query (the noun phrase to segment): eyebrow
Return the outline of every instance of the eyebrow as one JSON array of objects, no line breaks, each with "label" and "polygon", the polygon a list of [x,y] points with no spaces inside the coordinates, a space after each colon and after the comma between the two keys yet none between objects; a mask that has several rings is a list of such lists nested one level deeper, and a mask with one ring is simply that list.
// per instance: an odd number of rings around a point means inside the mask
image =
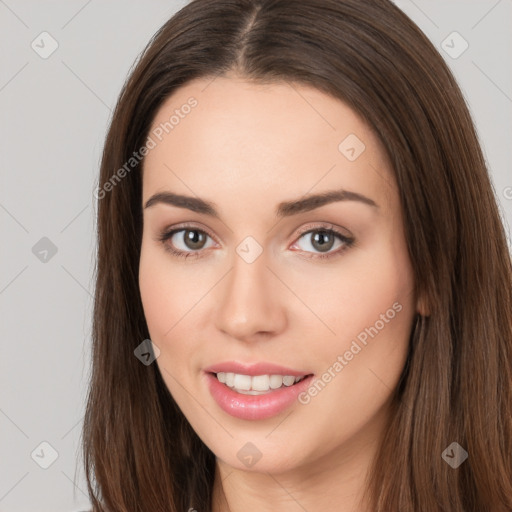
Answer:
[{"label": "eyebrow", "polygon": [[[341,189],[306,196],[296,200],[280,202],[276,210],[276,216],[282,218],[313,210],[320,207],[334,202],[343,201],[356,201],[377,209],[380,207],[371,199],[361,194],[354,192]],[[170,192],[159,192],[149,198],[144,207],[146,209],[160,203],[187,209],[197,213],[203,214],[220,219],[220,216],[215,204],[197,197],[181,195]]]}]

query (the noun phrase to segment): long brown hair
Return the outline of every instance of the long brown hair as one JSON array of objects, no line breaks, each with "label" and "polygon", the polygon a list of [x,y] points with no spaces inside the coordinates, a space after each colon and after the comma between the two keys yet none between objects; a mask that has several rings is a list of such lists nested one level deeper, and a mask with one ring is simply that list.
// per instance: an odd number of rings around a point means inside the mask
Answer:
[{"label": "long brown hair", "polygon": [[[194,78],[214,77],[232,71],[258,83],[285,82],[310,85],[347,103],[376,131],[392,163],[404,214],[405,231],[418,294],[425,297],[430,315],[420,318],[411,335],[409,357],[394,396],[394,412],[366,484],[375,511],[499,512],[512,510],[512,266],[497,204],[473,124],[461,91],[439,53],[413,22],[388,0],[194,0],[179,11],[156,33],[139,58],[120,94],[104,146],[98,193],[98,245],[93,333],[92,375],[83,430],[83,452],[89,491],[94,511],[182,512],[192,507],[200,511],[210,511],[216,457],[196,435],[168,392],[156,364],[145,366],[134,356],[134,349],[149,336],[140,299],[138,273],[142,231],[141,162],[125,165],[145,143],[156,111],[173,91]],[[442,452],[454,441],[468,452],[468,459],[455,469],[442,459]]]}]

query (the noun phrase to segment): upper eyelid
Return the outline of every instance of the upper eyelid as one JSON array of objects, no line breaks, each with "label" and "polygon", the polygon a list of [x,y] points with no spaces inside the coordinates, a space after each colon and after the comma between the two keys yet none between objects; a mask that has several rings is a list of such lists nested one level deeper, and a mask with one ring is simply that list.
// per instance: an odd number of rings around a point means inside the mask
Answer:
[{"label": "upper eyelid", "polygon": [[[323,229],[327,230],[340,231],[349,231],[345,228],[337,227],[332,223],[319,221],[317,222],[308,223],[299,229],[298,234],[299,235],[305,234],[309,231],[314,231]],[[183,224],[178,224],[161,230],[162,233],[169,233],[188,229],[191,230],[195,229],[204,232],[213,238],[216,238],[216,236],[211,234],[208,228],[205,227],[200,224],[192,223],[190,224],[187,223]],[[349,237],[348,233],[346,236]]]},{"label": "upper eyelid", "polygon": [[351,235],[342,233],[343,230],[348,231],[346,228],[340,228],[331,223],[309,223],[299,229],[298,236],[301,236],[310,232],[323,230],[335,232],[335,233],[350,239]]}]

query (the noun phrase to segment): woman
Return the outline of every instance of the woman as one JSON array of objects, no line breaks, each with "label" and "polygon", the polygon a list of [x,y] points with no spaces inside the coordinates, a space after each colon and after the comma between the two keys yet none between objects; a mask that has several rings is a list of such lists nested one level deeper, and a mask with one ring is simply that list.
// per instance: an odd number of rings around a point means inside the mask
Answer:
[{"label": "woman", "polygon": [[510,257],[484,159],[463,97],[444,61],[418,28],[387,0],[193,0],[163,26],[144,51],[120,95],[105,144],[98,192],[98,249],[92,377],[83,435],[89,491],[95,511],[269,510],[494,512],[512,510],[512,285]]}]

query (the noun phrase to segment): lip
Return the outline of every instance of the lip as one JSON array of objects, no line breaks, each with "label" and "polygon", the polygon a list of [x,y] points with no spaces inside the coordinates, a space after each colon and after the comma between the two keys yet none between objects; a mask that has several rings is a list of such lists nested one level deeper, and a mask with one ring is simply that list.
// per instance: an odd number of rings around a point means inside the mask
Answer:
[{"label": "lip", "polygon": [[[299,382],[291,386],[284,386],[280,388],[261,395],[249,395],[238,393],[219,381],[213,372],[205,371],[208,387],[211,395],[219,407],[228,414],[234,417],[245,420],[262,420],[276,416],[293,405],[294,403],[298,402],[298,395],[303,392],[311,385],[314,375],[310,374]],[[259,374],[260,368],[251,367],[250,369],[257,373],[242,373],[247,371],[247,367],[241,372],[239,365],[234,373],[241,373],[247,375],[261,375],[269,373],[285,375],[294,375],[294,373],[280,373],[283,370],[275,371],[276,366],[272,365],[274,369],[270,372],[265,371]],[[295,372],[295,376],[300,376],[306,374]],[[218,371],[225,371],[226,366],[222,366],[223,369]],[[232,365],[228,368],[235,368]],[[289,372],[288,368],[285,372]]]},{"label": "lip", "polygon": [[233,361],[226,361],[210,366],[204,369],[205,372],[210,373],[228,372],[251,376],[272,374],[274,375],[293,376],[295,377],[308,375],[313,372],[307,371],[298,371],[282,366],[267,362],[247,363],[241,363]]}]

